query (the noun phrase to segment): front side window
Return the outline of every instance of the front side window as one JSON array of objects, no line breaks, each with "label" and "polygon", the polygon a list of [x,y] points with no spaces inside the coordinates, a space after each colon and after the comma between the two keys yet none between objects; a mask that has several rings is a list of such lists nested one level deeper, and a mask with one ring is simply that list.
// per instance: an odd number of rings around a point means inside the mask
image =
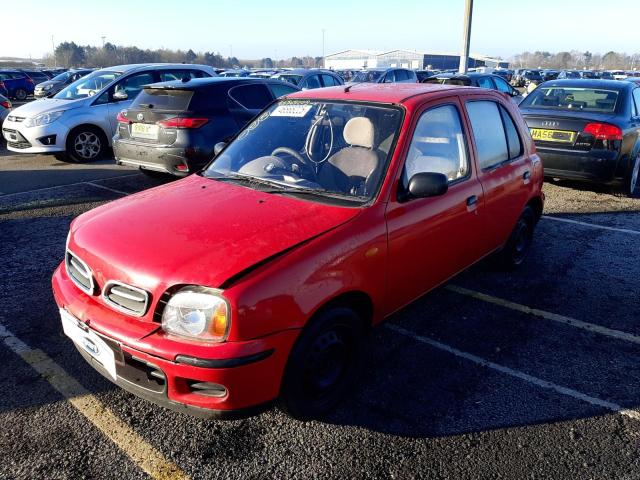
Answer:
[{"label": "front side window", "polygon": [[333,102],[310,100],[284,99],[272,105],[249,124],[205,171],[204,175],[224,182],[236,182],[250,188],[265,190],[271,193],[305,197],[317,201],[343,201],[351,203],[364,203],[374,198],[384,177],[392,151],[388,146],[394,145],[403,116],[401,108],[354,102]]},{"label": "front side window", "polygon": [[102,71],[97,71],[85,76],[69,85],[58,93],[53,98],[67,100],[74,100],[87,97],[92,96],[99,92],[116,79],[122,75],[122,72]]},{"label": "front side window", "polygon": [[352,80],[354,82],[377,82],[382,76],[384,72],[380,71],[362,71],[356,73]]},{"label": "front side window", "polygon": [[416,126],[403,171],[402,180],[403,187],[407,188],[411,177],[418,173],[431,172],[444,174],[451,183],[467,176],[469,171],[466,142],[457,108],[452,105],[445,105],[428,110],[422,114]]},{"label": "front side window", "polygon": [[512,91],[511,87],[507,84],[507,82],[500,78],[493,78],[494,81],[498,90],[499,91],[505,93],[510,94]]},{"label": "front side window", "polygon": [[131,100],[135,98],[145,85],[154,83],[154,77],[153,72],[141,72],[130,76],[117,83],[113,92],[124,91],[127,95],[127,99]]},{"label": "front side window", "polygon": [[251,110],[262,110],[273,100],[264,84],[247,84],[232,88],[229,92],[229,96],[237,103],[246,109]]},{"label": "front side window", "polygon": [[508,147],[501,114],[498,106],[495,102],[489,101],[471,101],[466,104],[468,114],[471,122],[478,158],[480,168],[484,169],[488,169],[507,161],[509,157]]},{"label": "front side window", "polygon": [[312,89],[321,88],[320,81],[320,79],[318,75],[312,75],[306,79],[305,85],[302,87],[305,87],[309,89]]},{"label": "front side window", "polygon": [[493,89],[494,87],[492,82],[490,78],[488,77],[479,77],[477,81],[479,87],[482,88],[489,89]]},{"label": "front side window", "polygon": [[334,78],[330,75],[323,74],[322,76],[323,86],[328,87],[340,85]]}]

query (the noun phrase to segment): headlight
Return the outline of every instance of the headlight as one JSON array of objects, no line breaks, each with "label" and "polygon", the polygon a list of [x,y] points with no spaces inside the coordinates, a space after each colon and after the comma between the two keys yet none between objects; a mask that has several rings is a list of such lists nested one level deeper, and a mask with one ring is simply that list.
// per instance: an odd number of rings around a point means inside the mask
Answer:
[{"label": "headlight", "polygon": [[221,342],[227,339],[230,323],[230,309],[226,300],[221,296],[219,291],[207,288],[195,287],[185,287],[172,296],[164,309],[162,317],[162,329],[167,332],[176,335],[202,341]]},{"label": "headlight", "polygon": [[57,111],[55,112],[50,112],[42,114],[32,118],[26,118],[23,124],[26,127],[43,126],[51,123],[58,119],[65,111]]},{"label": "headlight", "polygon": [[45,90],[49,90],[51,89],[53,85],[52,84],[48,84],[44,86],[43,89]]}]

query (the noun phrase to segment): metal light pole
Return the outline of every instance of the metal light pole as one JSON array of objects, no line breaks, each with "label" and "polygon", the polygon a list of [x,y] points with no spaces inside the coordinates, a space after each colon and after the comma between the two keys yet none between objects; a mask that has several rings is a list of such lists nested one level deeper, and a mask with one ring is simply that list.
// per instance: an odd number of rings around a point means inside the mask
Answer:
[{"label": "metal light pole", "polygon": [[322,32],[322,66],[324,69],[325,65],[325,30],[323,27]]},{"label": "metal light pole", "polygon": [[104,50],[105,44],[106,36],[102,35],[104,36],[101,36],[102,42],[102,47]]},{"label": "metal light pole", "polygon": [[465,0],[464,28],[463,35],[463,50],[460,59],[459,72],[463,74],[467,73],[468,66],[468,62],[470,46],[471,28],[472,22],[473,0]]},{"label": "metal light pole", "polygon": [[54,61],[54,67],[57,67],[57,61],[55,53],[55,48],[54,37],[52,34],[51,39],[52,45],[52,49]]}]

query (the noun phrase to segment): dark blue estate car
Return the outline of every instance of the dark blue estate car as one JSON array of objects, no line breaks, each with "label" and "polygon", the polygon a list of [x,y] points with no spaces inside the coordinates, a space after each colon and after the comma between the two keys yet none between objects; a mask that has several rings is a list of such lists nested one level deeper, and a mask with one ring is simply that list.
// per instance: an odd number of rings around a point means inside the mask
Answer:
[{"label": "dark blue estate car", "polygon": [[543,162],[546,176],[555,178],[590,181],[621,186],[627,195],[640,196],[640,84],[610,80],[581,80],[557,80],[543,83],[524,99],[519,106],[524,117]]}]

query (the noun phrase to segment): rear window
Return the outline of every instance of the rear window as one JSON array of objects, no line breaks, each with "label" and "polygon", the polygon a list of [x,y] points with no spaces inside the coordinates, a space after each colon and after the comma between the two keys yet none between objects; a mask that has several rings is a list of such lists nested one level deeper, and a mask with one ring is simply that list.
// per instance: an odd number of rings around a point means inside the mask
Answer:
[{"label": "rear window", "polygon": [[143,89],[135,99],[131,108],[151,108],[155,110],[160,110],[183,111],[188,109],[189,103],[193,95],[193,91],[189,90],[163,89],[157,89]]},{"label": "rear window", "polygon": [[559,110],[574,110],[604,113],[610,113],[615,112],[619,95],[618,91],[589,88],[567,87],[538,87],[519,105],[524,108],[533,107],[542,109]]}]

